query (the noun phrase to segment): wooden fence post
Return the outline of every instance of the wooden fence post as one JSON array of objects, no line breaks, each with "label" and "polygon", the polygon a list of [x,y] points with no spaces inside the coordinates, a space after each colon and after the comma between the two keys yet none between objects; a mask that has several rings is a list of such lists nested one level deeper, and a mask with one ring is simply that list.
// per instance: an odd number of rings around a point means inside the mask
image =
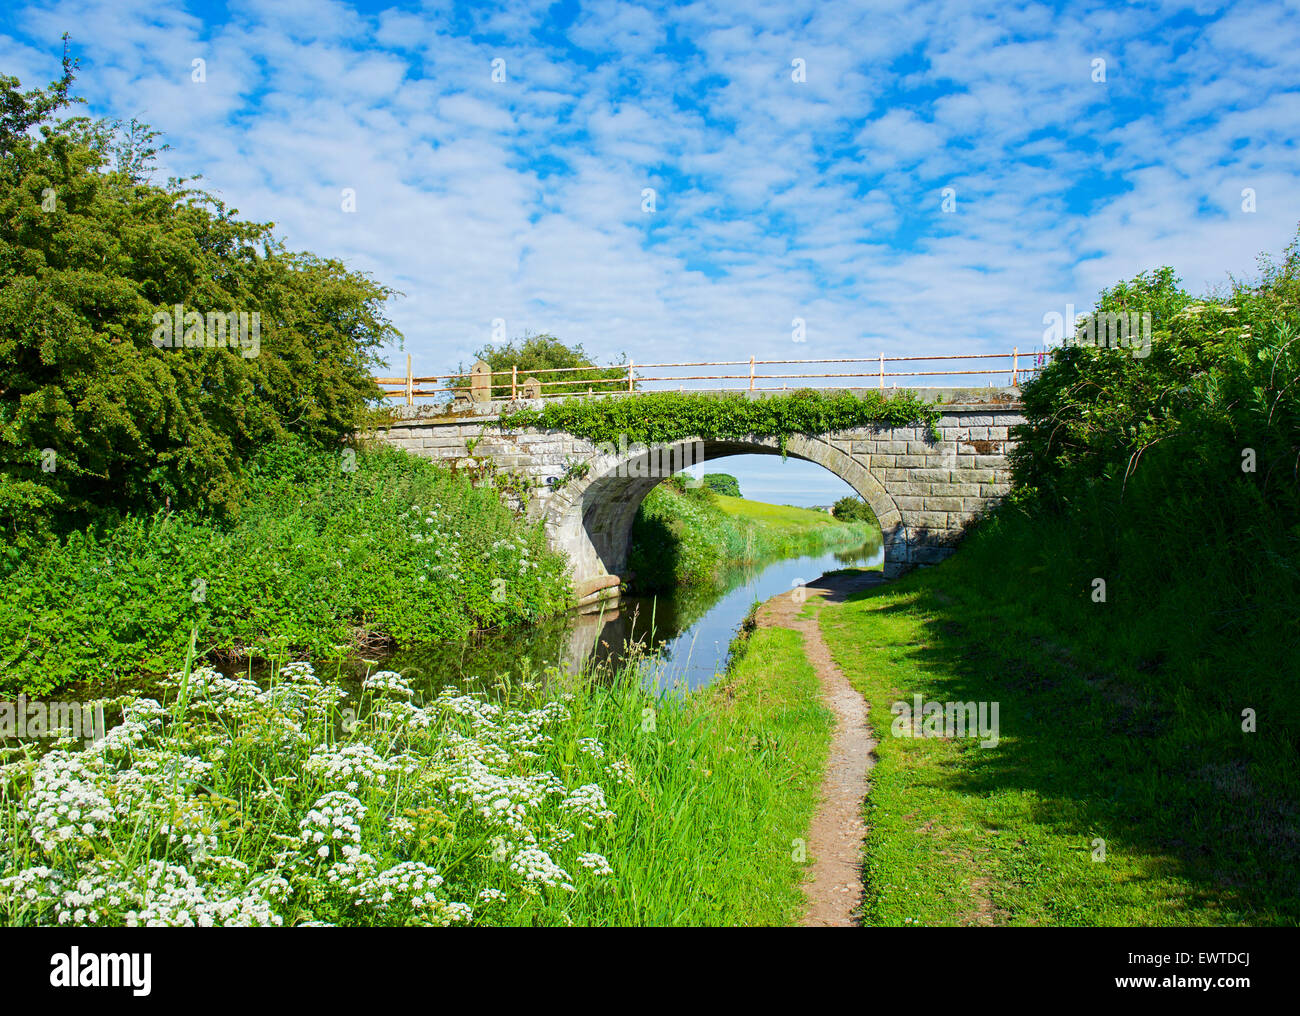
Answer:
[{"label": "wooden fence post", "polygon": [[749,391],[754,391],[755,371],[755,357],[751,354],[750,361]]},{"label": "wooden fence post", "polygon": [[628,370],[628,385],[627,392],[633,392],[634,365],[634,361],[629,361]]},{"label": "wooden fence post", "polygon": [[412,356],[408,353],[406,359],[406,375],[405,384],[406,404],[409,406],[413,405],[413,388],[412,365]]},{"label": "wooden fence post", "polygon": [[883,392],[885,385],[885,357],[882,351],[880,355],[880,388]]},{"label": "wooden fence post", "polygon": [[1018,347],[1013,347],[1012,362],[1012,385],[1015,386],[1018,381]]},{"label": "wooden fence post", "polygon": [[512,365],[511,399],[513,402],[517,397],[517,365]]}]

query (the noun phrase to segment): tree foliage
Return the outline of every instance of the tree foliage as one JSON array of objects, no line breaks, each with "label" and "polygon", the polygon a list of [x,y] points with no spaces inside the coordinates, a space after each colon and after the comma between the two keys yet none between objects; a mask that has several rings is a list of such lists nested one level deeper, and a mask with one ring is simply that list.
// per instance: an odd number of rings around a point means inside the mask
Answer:
[{"label": "tree foliage", "polygon": [[703,485],[721,495],[736,497],[742,496],[738,480],[734,475],[722,473],[708,473],[703,475],[702,479]]},{"label": "tree foliage", "polygon": [[875,522],[874,514],[864,500],[854,495],[846,495],[835,502],[832,509],[832,515],[837,519],[843,521]]},{"label": "tree foliage", "polygon": [[1262,257],[1260,277],[1252,281],[1235,281],[1226,296],[1196,300],[1185,291],[1170,268],[1142,274],[1101,293],[1096,311],[1135,311],[1152,315],[1152,340],[1148,356],[1135,356],[1132,350],[1073,344],[1057,353],[1048,367],[1021,390],[1027,421],[1012,456],[1017,483],[1057,506],[1066,506],[1075,494],[1094,484],[1115,482],[1121,491],[1139,469],[1165,470],[1187,479],[1200,476],[1214,483],[1254,483],[1263,499],[1294,511],[1300,462],[1300,250],[1294,240],[1279,263]]},{"label": "tree foliage", "polygon": [[[75,101],[69,93],[75,65],[65,58],[65,76],[45,89],[22,92],[17,78],[0,77],[0,465],[0,518],[12,555],[36,533],[71,527],[108,512],[151,511],[169,504],[231,514],[246,486],[245,463],[257,446],[292,433],[319,444],[337,444],[348,436],[378,391],[371,378],[380,345],[399,337],[382,310],[391,290],[331,259],[289,251],[272,235],[272,224],[241,221],[233,208],[177,179],[162,187],[148,182],[158,134],[134,120],[130,126],[54,115]],[[260,315],[260,349],[255,357],[240,348],[157,348],[154,314],[184,312]]]},{"label": "tree foliage", "polygon": [[[567,346],[552,334],[530,335],[501,344],[486,344],[476,354],[477,359],[488,364],[493,372],[493,398],[510,398],[511,390],[509,381],[512,368],[516,368],[519,383],[531,375],[546,386],[541,389],[544,395],[586,394],[590,388],[597,393],[626,389],[628,373],[625,354],[620,356],[616,364],[600,368],[585,352],[581,344]],[[470,384],[469,369],[463,364],[458,368],[459,376],[451,380],[449,387],[469,388]],[[543,373],[562,369],[564,373]]]}]

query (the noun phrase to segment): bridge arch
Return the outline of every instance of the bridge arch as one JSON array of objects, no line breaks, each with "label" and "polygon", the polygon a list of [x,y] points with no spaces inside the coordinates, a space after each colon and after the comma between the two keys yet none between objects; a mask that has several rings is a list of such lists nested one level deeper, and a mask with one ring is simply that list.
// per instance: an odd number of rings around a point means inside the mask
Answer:
[{"label": "bridge arch", "polygon": [[[742,453],[780,454],[777,438],[689,439],[654,447],[601,446],[587,438],[556,429],[499,427],[507,403],[481,402],[459,407],[406,407],[373,434],[380,441],[422,457],[480,469],[486,462],[524,479],[528,494],[518,500],[531,521],[543,520],[551,547],[567,552],[580,605],[610,589],[625,572],[631,523],[645,495],[670,473],[686,466],[685,448],[696,445],[699,462]],[[786,453],[821,465],[849,484],[870,506],[882,525],[886,577],[893,577],[914,566],[935,563],[949,555],[970,521],[1009,492],[1011,477],[1008,454],[1015,445],[1016,428],[1024,423],[1014,389],[936,393],[937,426],[869,424],[819,436],[791,435]]]},{"label": "bridge arch", "polygon": [[[669,475],[691,464],[739,454],[782,454],[777,438],[749,438],[736,440],[690,439],[667,444],[611,450],[607,447],[587,458],[588,470],[583,477],[570,481],[551,495],[542,517],[552,545],[565,551],[571,560],[575,586],[580,594],[603,576],[623,576],[626,570],[632,524],[637,511],[646,495]],[[883,531],[886,574],[899,570],[905,562],[907,542],[899,508],[880,480],[847,448],[849,441],[792,434],[786,441],[786,455],[821,465],[853,488],[871,508]]]}]

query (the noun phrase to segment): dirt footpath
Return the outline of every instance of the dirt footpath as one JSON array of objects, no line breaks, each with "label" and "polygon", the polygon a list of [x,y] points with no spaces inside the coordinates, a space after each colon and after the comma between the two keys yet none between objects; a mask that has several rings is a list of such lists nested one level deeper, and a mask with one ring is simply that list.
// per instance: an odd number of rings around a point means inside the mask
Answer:
[{"label": "dirt footpath", "polygon": [[[875,742],[868,721],[868,707],[833,660],[820,631],[815,606],[808,617],[799,617],[806,604],[795,590],[770,599],[758,609],[757,624],[761,627],[784,627],[801,632],[807,659],[818,675],[825,703],[837,720],[824,777],[822,801],[811,823],[807,851],[814,862],[804,888],[809,902],[802,921],[803,926],[850,926],[857,923],[855,916],[861,901],[861,854],[865,831],[861,808],[867,792]],[[802,588],[808,602],[817,597],[832,602],[884,581],[878,572],[827,576]]]}]

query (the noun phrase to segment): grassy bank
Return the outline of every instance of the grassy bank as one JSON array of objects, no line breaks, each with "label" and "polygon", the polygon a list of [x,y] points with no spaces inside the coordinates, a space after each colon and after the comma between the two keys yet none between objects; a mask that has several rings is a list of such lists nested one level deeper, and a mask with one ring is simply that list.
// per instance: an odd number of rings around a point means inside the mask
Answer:
[{"label": "grassy bank", "polygon": [[[1300,451],[1300,362],[1294,337],[1300,324],[1300,249],[1293,245],[1283,266],[1265,265],[1262,280],[1215,301],[1192,301],[1167,269],[1104,292],[1098,310],[1142,311],[1155,322],[1149,356],[1106,347],[1068,347],[1023,392],[1026,419],[1015,454],[1017,488],[1008,502],[940,566],[821,613],[822,628],[840,665],[868,699],[880,745],[869,799],[865,918],[870,923],[1148,924],[1153,925],[1300,923],[1300,580],[1300,502],[1295,465]],[[891,708],[917,695],[927,703],[997,703],[1000,729],[996,747],[959,734],[914,738]]]},{"label": "grassy bank", "polygon": [[202,670],[176,675],[165,703],[133,698],[125,703],[125,722],[86,751],[9,754],[0,782],[0,924],[364,924],[611,925],[779,924],[793,920],[801,904],[797,847],[813,811],[831,724],[794,632],[766,631],[754,634],[745,654],[719,688],[687,696],[647,693],[634,673],[612,685],[588,681],[534,693],[518,687],[495,698],[451,692],[419,705],[400,676],[372,674],[359,701],[341,701],[337,688],[302,664],[288,665],[264,688]]},{"label": "grassy bank", "polygon": [[[1294,685],[1270,690],[1285,674],[1201,643],[1163,658],[1138,651],[1135,642],[1164,642],[1168,654],[1171,630],[1137,637],[1133,627],[1067,603],[1024,593],[1036,588],[1022,569],[998,565],[1006,534],[985,533],[942,566],[839,605],[822,608],[822,629],[838,663],[868,701],[879,744],[867,811],[870,830],[865,859],[866,924],[1293,924],[1298,921]],[[891,708],[920,694],[926,702],[998,702],[1000,735],[997,747],[981,748],[976,738],[895,736]],[[1243,733],[1241,710],[1253,704],[1263,717],[1256,733]]]},{"label": "grassy bank", "polygon": [[319,658],[392,640],[405,644],[462,637],[473,629],[530,621],[563,608],[568,592],[563,559],[547,549],[540,528],[520,523],[491,487],[479,487],[429,462],[392,450],[321,453],[296,443],[265,448],[255,463],[236,521],[224,523],[189,513],[161,513],[77,532],[28,552],[0,588],[0,692],[46,692],[69,681],[126,676],[141,670],[164,674],[182,657],[192,628],[198,628],[200,651],[231,654],[292,649]]},{"label": "grassy bank", "polygon": [[638,591],[659,592],[682,586],[715,585],[727,569],[771,559],[821,553],[830,549],[858,546],[878,537],[879,529],[866,523],[841,523],[826,513],[795,507],[774,505],[718,494],[706,488],[688,489],[675,480],[663,483],[646,496],[634,521],[629,566],[636,573],[635,586]]}]

